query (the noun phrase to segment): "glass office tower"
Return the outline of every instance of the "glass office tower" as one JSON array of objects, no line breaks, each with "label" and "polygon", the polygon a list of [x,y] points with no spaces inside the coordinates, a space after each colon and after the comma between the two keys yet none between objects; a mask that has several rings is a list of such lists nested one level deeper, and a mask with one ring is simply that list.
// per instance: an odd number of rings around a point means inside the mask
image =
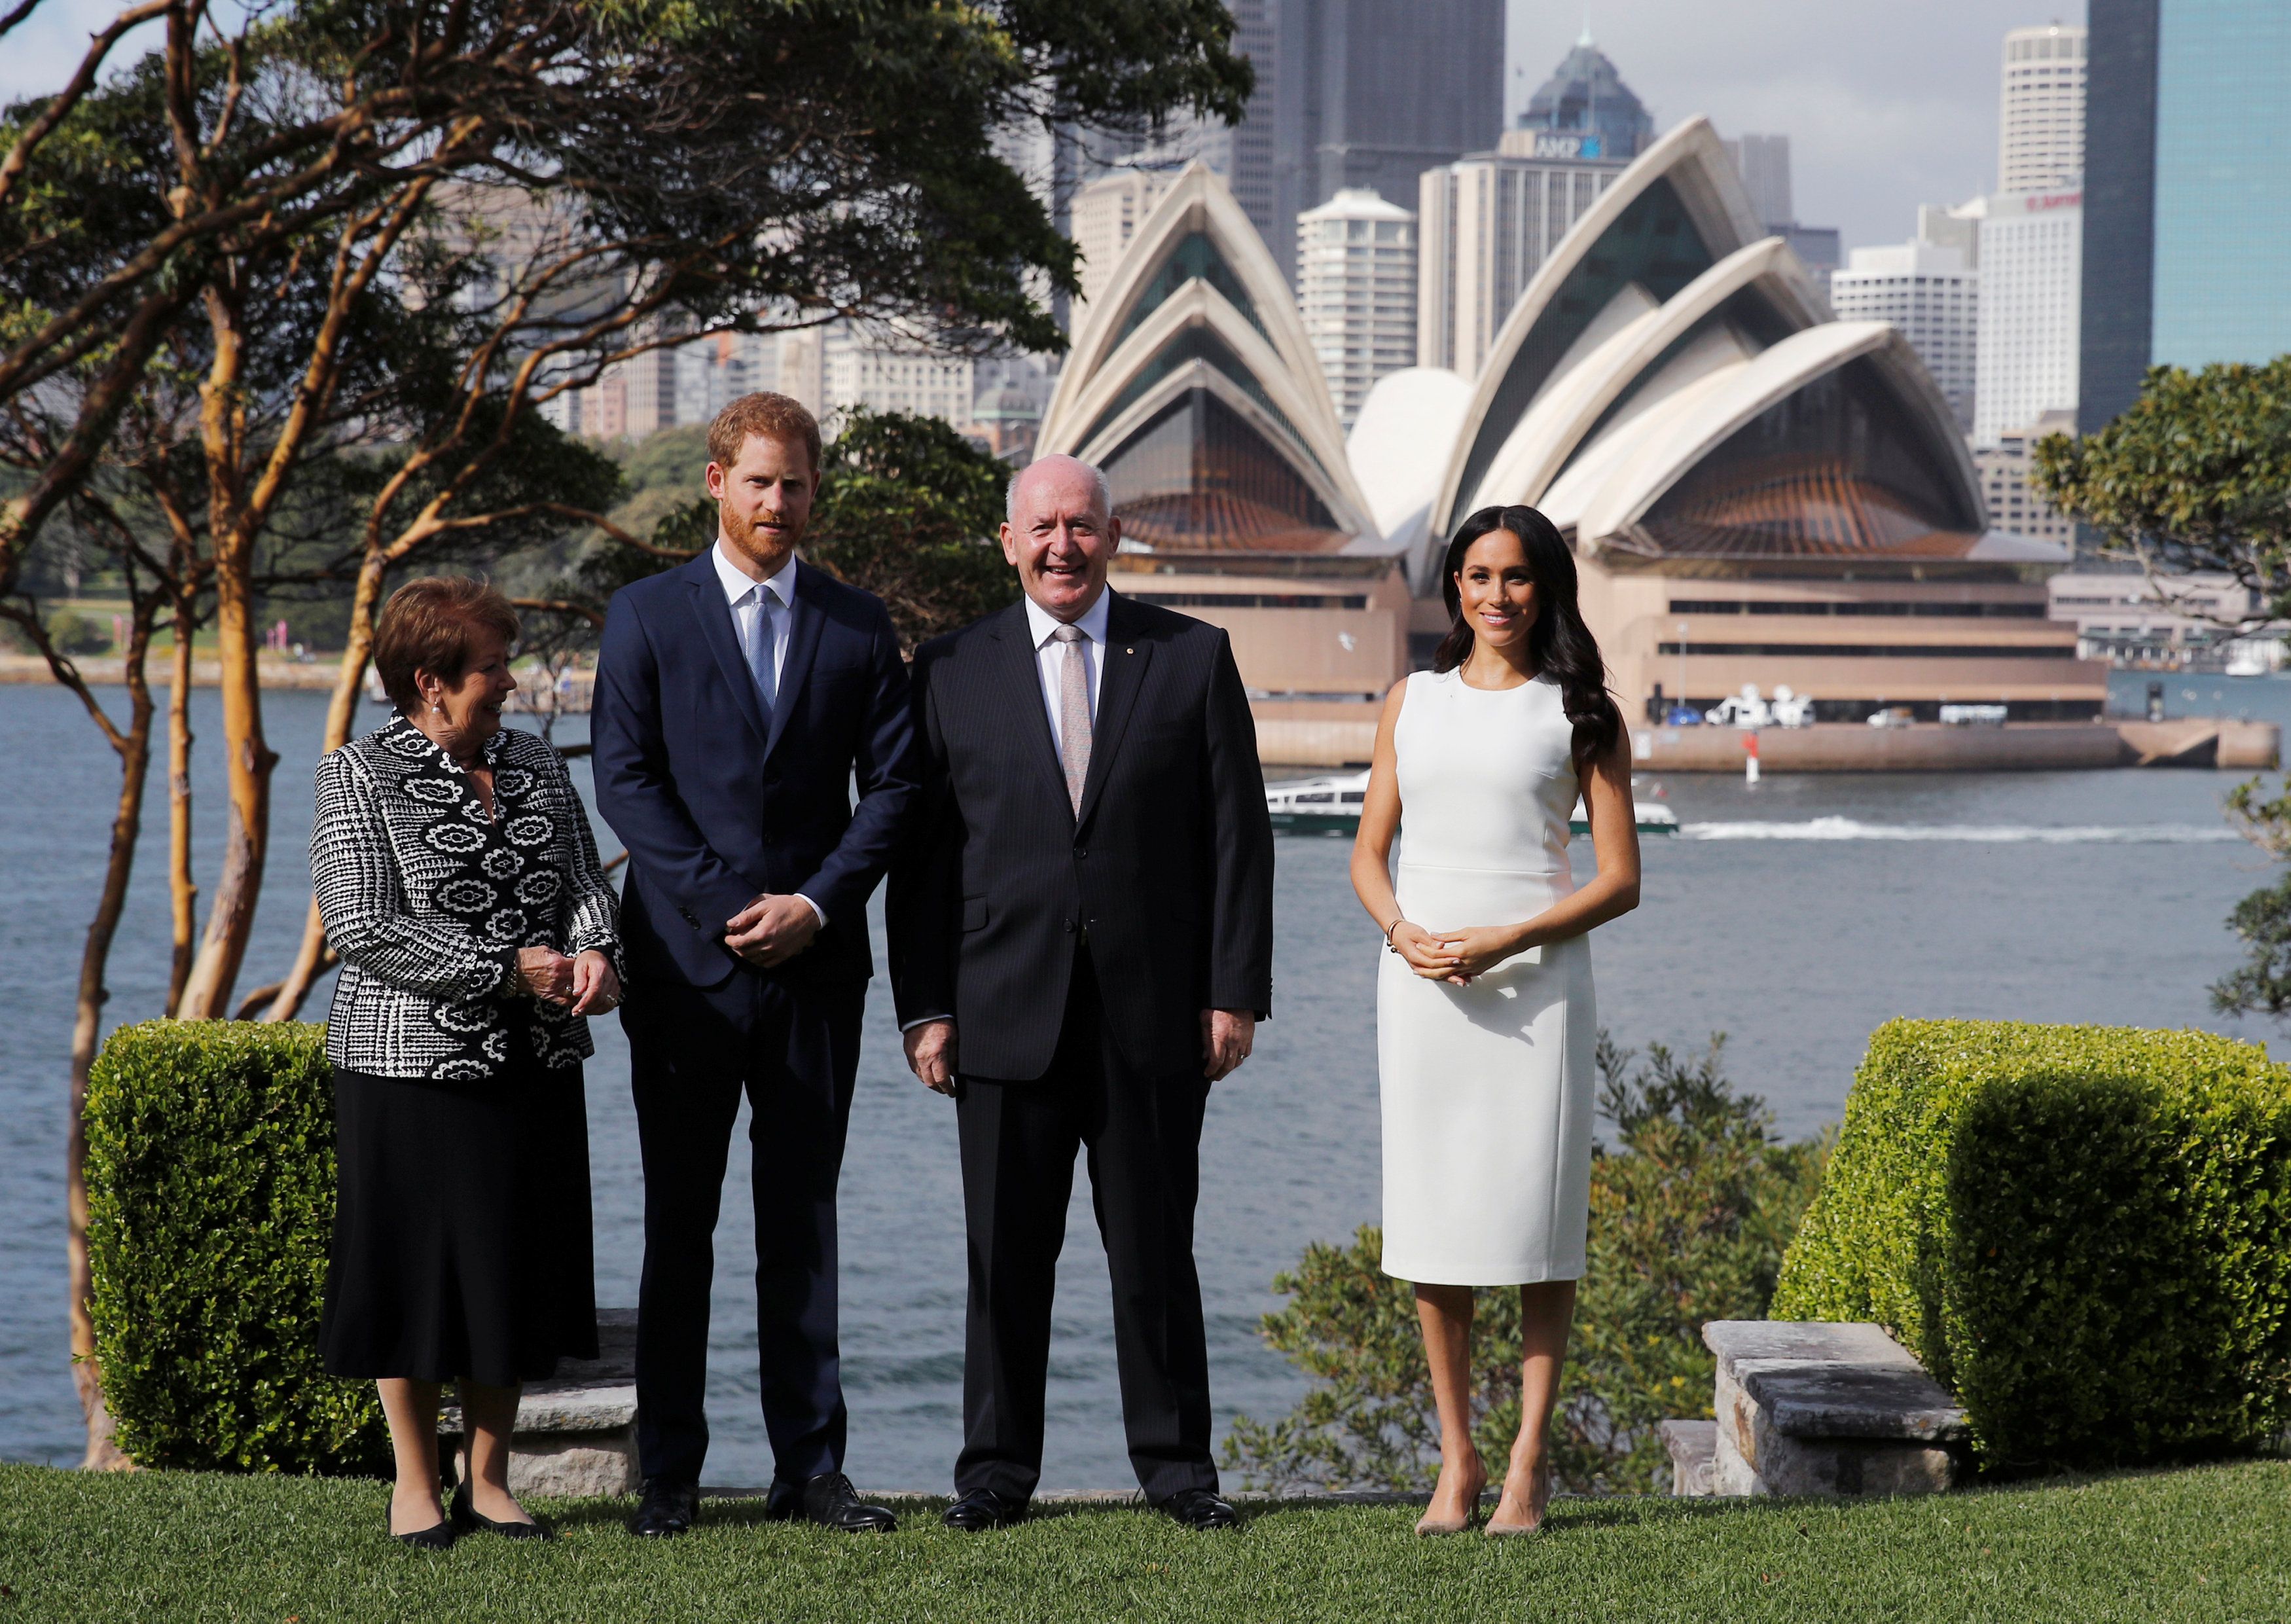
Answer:
[{"label": "glass office tower", "polygon": [[2262,362],[2291,350],[2291,7],[2282,0],[2091,0],[2078,427],[2090,433],[2136,399],[2143,369],[2152,363],[2193,367],[2221,361]]}]

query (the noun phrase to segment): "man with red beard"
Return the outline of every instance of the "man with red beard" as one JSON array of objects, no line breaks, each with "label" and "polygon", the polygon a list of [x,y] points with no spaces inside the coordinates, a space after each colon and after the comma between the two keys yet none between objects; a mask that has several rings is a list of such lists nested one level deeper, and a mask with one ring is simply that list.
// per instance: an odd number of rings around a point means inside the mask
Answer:
[{"label": "man with red beard", "polygon": [[906,668],[883,603],[796,558],[818,486],[821,441],[816,420],[792,398],[764,392],[733,401],[711,425],[706,483],[720,516],[716,543],[696,559],[618,592],[603,635],[592,717],[597,807],[630,851],[622,924],[631,970],[623,1009],[647,1191],[637,1358],[639,1456],[647,1487],[632,1532],[670,1537],[691,1527],[708,1437],[704,1405],[714,1230],[731,1133],[744,1091],[752,1104],[761,1405],[776,1463],[768,1514],[849,1531],[891,1529],[890,1512],[860,1503],[842,1469],[848,1415],[839,1378],[836,1193],[872,960],[864,911],[917,792]]}]

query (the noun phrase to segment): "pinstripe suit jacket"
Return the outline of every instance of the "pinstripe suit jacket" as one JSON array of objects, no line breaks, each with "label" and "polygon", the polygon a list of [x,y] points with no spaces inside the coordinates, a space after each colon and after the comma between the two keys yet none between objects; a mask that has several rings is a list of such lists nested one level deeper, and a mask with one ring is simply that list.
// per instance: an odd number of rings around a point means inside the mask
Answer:
[{"label": "pinstripe suit jacket", "polygon": [[534,734],[502,729],[486,743],[497,811],[489,816],[464,773],[428,737],[401,717],[322,758],[310,851],[314,891],[328,940],[342,960],[326,1027],[331,1063],[374,1076],[474,1082],[497,1074],[510,1057],[512,1025],[542,1065],[569,1067],[592,1053],[585,1019],[510,992],[520,947],[547,945],[570,955],[597,948],[620,963],[615,899],[601,870],[587,816],[558,752]]},{"label": "pinstripe suit jacket", "polygon": [[1078,815],[1071,803],[1046,712],[1023,602],[922,647],[913,663],[917,733],[925,757],[925,809],[892,879],[888,907],[894,992],[901,1021],[953,1012],[963,1073],[985,1078],[1029,1081],[1048,1070],[1057,1041],[1078,936],[1085,930],[1110,1032],[1131,1065],[1162,1074],[1199,1066],[1202,1009],[1270,1009],[1273,846],[1250,711],[1226,632],[1190,617],[1113,594],[1089,774]]}]

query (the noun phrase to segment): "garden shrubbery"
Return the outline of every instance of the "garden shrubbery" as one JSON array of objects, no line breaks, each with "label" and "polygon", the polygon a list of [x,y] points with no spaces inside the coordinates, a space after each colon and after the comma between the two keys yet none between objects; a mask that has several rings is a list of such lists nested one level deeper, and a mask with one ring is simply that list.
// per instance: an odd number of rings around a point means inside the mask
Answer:
[{"label": "garden shrubbery", "polygon": [[[1661,1419],[1710,1417],[1715,1369],[1700,1331],[1706,1320],[1764,1317],[1786,1245],[1821,1175],[1822,1145],[1777,1143],[1761,1099],[1735,1093],[1721,1071],[1722,1039],[1692,1062],[1654,1046],[1645,1065],[1601,1038],[1601,1111],[1616,1132],[1593,1162],[1588,1270],[1581,1286],[1553,1440],[1553,1462],[1562,1487],[1582,1491],[1651,1491],[1665,1477],[1665,1456],[1653,1427]],[[1363,1226],[1349,1247],[1317,1242],[1274,1286],[1292,1301],[1264,1321],[1264,1337],[1316,1380],[1292,1413],[1269,1424],[1235,1418],[1226,1461],[1261,1486],[1427,1490],[1437,1470],[1437,1426],[1411,1286],[1381,1273],[1379,1230]],[[1499,1471],[1519,1425],[1520,1335],[1518,1292],[1493,1288],[1478,1293],[1473,1350],[1475,1435],[1483,1458]]]},{"label": "garden shrubbery", "polygon": [[1779,1318],[1877,1321],[1900,1339],[1965,1405],[1984,1468],[2105,1467],[2248,1450],[2279,1434],[2291,1417],[2291,1074],[2258,1047],[2199,1033],[1943,1021],[1894,1021],[1873,1033],[1821,1193],[1789,1253],[1773,1313]]},{"label": "garden shrubbery", "polygon": [[336,1185],[331,1078],[319,1025],[155,1021],[120,1029],[108,1040],[91,1073],[86,1107],[93,1315],[106,1395],[122,1447],[141,1465],[246,1471],[368,1471],[387,1461],[387,1441],[372,1384],[334,1379],[321,1371],[317,1339]]}]

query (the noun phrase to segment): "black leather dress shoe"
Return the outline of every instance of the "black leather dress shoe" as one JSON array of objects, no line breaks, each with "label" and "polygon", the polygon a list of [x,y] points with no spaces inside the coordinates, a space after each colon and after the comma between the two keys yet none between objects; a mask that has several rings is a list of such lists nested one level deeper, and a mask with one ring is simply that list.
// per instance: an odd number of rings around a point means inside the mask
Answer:
[{"label": "black leather dress shoe", "polygon": [[647,1480],[639,1510],[629,1526],[631,1532],[640,1537],[664,1538],[687,1533],[697,1516],[697,1489],[693,1485],[671,1483],[655,1478]]},{"label": "black leather dress shoe", "polygon": [[535,1540],[553,1540],[556,1537],[551,1530],[535,1522],[495,1521],[476,1512],[469,1486],[466,1483],[457,1487],[449,1508],[449,1517],[456,1533],[490,1532],[511,1539]]},{"label": "black leather dress shoe", "polygon": [[1241,1520],[1234,1506],[1212,1491],[1193,1489],[1182,1491],[1158,1503],[1161,1509],[1182,1525],[1200,1532],[1238,1528]]},{"label": "black leather dress shoe", "polygon": [[977,1488],[962,1492],[942,1515],[942,1524],[949,1529],[969,1533],[1014,1526],[1025,1520],[1027,1513],[1027,1502],[1009,1498],[988,1489]]},{"label": "black leather dress shoe", "polygon": [[427,1551],[443,1551],[451,1548],[455,1539],[455,1531],[450,1517],[428,1528],[391,1535],[394,1541],[411,1548]]},{"label": "black leather dress shoe", "polygon": [[807,1520],[824,1528],[845,1532],[895,1532],[897,1519],[888,1508],[862,1502],[848,1478],[840,1472],[818,1475],[798,1484],[776,1481],[766,1502],[765,1517],[774,1521]]}]

